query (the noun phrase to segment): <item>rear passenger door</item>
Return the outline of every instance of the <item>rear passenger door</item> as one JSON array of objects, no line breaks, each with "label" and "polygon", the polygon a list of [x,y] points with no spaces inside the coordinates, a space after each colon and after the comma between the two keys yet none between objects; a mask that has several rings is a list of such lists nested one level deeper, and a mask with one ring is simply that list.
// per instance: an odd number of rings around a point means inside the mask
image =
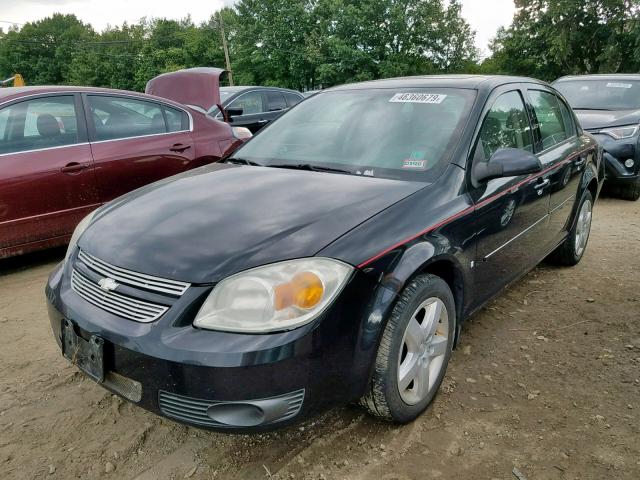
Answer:
[{"label": "rear passenger door", "polygon": [[540,85],[532,85],[527,90],[530,107],[534,121],[534,133],[536,137],[536,152],[544,166],[548,171],[545,176],[549,182],[550,198],[550,214],[549,225],[551,243],[558,243],[565,235],[569,227],[568,223],[578,193],[580,181],[589,153],[582,151],[582,145],[577,134],[577,129],[573,116],[565,102],[552,91]]},{"label": "rear passenger door", "polygon": [[103,94],[87,94],[84,98],[86,115],[89,119],[89,132],[92,152],[96,168],[96,175],[101,201],[106,202],[135,189],[161,179],[187,170],[195,157],[194,146],[190,131],[191,127],[190,118],[186,112],[176,107],[138,97]]},{"label": "rear passenger door", "polygon": [[0,257],[4,248],[62,237],[71,234],[78,222],[90,211],[97,207],[99,202],[91,153],[87,140],[86,127],[79,95],[70,93],[66,94],[45,95],[23,100],[18,99],[0,107]]},{"label": "rear passenger door", "polygon": [[270,122],[274,120],[288,109],[288,106],[284,96],[283,92],[274,90],[267,90],[264,92],[267,109],[266,119]]}]

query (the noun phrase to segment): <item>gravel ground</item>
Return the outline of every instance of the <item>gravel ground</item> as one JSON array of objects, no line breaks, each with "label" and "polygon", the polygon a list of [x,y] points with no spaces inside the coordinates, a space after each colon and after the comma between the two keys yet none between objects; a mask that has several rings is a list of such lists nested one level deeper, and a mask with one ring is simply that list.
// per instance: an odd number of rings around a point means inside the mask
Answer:
[{"label": "gravel ground", "polygon": [[443,478],[514,479],[514,467],[527,479],[640,479],[640,203],[604,198],[597,204],[592,235],[584,261],[575,268],[563,269],[541,265],[475,316],[464,327],[461,343],[455,353],[440,394],[428,412],[408,426],[395,426],[372,419],[353,406],[338,409],[303,424],[273,433],[250,436],[217,434],[186,427],[161,419],[113,396],[83,376],[61,358],[48,326],[43,291],[46,276],[65,253],[59,250],[11,259],[0,263],[0,479],[60,478],[177,479],[362,479],[393,480]]}]

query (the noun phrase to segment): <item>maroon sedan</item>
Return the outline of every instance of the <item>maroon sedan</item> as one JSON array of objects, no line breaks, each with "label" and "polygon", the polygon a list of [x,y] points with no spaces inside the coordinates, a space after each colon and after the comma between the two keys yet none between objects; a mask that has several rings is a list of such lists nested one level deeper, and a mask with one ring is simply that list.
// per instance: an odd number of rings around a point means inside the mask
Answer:
[{"label": "maroon sedan", "polygon": [[160,179],[215,161],[237,146],[248,131],[216,120],[181,104],[159,97],[119,90],[74,87],[23,87],[0,90],[0,258],[66,243],[77,223],[91,210],[127,192]]}]

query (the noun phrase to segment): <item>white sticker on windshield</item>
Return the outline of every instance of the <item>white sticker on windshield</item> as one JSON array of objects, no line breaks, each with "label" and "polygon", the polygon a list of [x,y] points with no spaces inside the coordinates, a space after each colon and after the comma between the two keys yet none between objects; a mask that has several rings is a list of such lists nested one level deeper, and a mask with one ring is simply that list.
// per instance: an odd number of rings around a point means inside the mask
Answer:
[{"label": "white sticker on windshield", "polygon": [[632,88],[633,85],[632,84],[624,83],[610,82],[605,85],[609,88],[623,88],[628,89]]},{"label": "white sticker on windshield", "polygon": [[440,104],[446,99],[447,95],[441,94],[410,93],[396,93],[388,102],[397,103],[412,103],[435,104]]}]

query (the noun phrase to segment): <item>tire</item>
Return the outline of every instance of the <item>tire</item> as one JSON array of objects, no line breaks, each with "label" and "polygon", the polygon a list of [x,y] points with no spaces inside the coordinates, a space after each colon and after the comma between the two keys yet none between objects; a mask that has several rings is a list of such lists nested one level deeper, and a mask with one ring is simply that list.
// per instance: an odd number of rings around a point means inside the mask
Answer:
[{"label": "tire", "polygon": [[640,197],[640,180],[639,180],[631,184],[625,185],[620,186],[618,192],[620,198],[627,200],[633,201],[637,201]]},{"label": "tire", "polygon": [[[433,401],[444,377],[452,351],[456,329],[456,312],[453,294],[445,281],[435,275],[425,274],[414,278],[402,292],[388,320],[379,345],[373,376],[367,394],[359,400],[360,405],[373,415],[396,423],[407,423],[418,417]],[[399,374],[404,372],[401,380]]]},{"label": "tire", "polygon": [[593,201],[591,193],[587,191],[583,196],[577,211],[577,217],[571,230],[566,238],[549,257],[552,262],[558,265],[567,266],[574,266],[578,264],[584,255],[588,241],[591,228]]}]

